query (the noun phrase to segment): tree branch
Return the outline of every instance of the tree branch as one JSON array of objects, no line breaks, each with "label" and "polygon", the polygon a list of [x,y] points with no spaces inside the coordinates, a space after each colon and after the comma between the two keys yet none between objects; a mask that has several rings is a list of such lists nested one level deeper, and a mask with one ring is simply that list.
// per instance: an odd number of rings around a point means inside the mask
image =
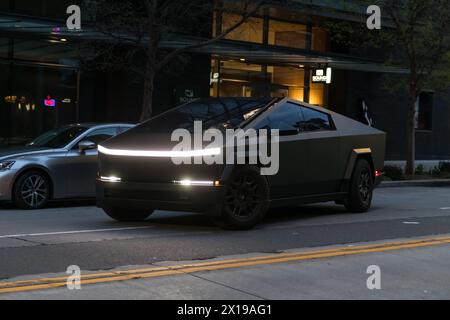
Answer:
[{"label": "tree branch", "polygon": [[258,1],[253,9],[248,10],[249,3],[254,1],[250,0],[245,4],[244,12],[241,17],[241,19],[235,24],[224,31],[220,34],[208,40],[204,41],[178,48],[171,52],[162,59],[157,65],[157,69],[160,70],[165,66],[173,59],[177,56],[190,50],[195,49],[213,44],[216,42],[221,40],[244,24],[250,17],[256,14],[259,10],[267,1],[263,0]]}]

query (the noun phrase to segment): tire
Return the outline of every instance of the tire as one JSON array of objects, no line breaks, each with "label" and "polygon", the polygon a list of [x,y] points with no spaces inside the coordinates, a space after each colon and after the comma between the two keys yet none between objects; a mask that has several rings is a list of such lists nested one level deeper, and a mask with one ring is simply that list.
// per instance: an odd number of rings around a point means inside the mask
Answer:
[{"label": "tire", "polygon": [[354,213],[362,213],[366,212],[370,209],[372,201],[373,193],[373,184],[374,186],[372,171],[371,167],[368,161],[364,159],[359,159],[356,164],[354,169],[350,183],[348,199],[346,205],[345,204],[347,210]]},{"label": "tire", "polygon": [[115,220],[121,222],[138,222],[145,221],[148,217],[152,215],[153,211],[154,210],[134,210],[119,208],[103,208],[104,212],[110,217]]},{"label": "tire", "polygon": [[259,168],[246,166],[238,168],[233,173],[225,187],[224,194],[220,211],[220,217],[214,218],[214,222],[222,228],[232,230],[248,230],[259,224],[263,219],[269,208],[269,186],[267,180],[261,176]]},{"label": "tire", "polygon": [[51,186],[49,178],[44,174],[38,171],[30,171],[21,175],[16,181],[13,188],[13,201],[16,207],[27,210],[33,210],[40,209],[46,206],[50,198],[51,190]]}]

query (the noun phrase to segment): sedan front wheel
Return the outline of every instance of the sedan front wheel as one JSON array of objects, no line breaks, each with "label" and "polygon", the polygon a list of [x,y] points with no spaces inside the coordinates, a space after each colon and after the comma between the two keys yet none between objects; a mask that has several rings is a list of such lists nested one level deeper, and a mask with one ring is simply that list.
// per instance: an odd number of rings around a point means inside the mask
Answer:
[{"label": "sedan front wheel", "polygon": [[50,184],[49,180],[45,175],[40,172],[36,171],[30,171],[20,176],[16,182],[14,187],[13,194],[14,202],[17,207],[21,209],[25,209],[30,210],[43,208],[47,203],[50,197]]}]

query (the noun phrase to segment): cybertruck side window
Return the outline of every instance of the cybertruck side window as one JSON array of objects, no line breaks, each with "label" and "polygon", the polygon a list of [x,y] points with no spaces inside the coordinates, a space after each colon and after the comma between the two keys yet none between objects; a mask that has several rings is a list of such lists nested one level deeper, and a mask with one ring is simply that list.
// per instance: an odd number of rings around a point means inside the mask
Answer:
[{"label": "cybertruck side window", "polygon": [[299,106],[290,103],[286,103],[270,114],[268,115],[258,127],[257,129],[277,129],[280,131],[280,135],[295,135],[299,133],[300,126],[303,122],[303,118]]},{"label": "cybertruck side window", "polygon": [[305,107],[301,107],[302,114],[304,119],[301,125],[301,130],[306,132],[311,131],[325,131],[334,130],[334,126],[332,122],[331,118],[328,114],[318,111]]}]

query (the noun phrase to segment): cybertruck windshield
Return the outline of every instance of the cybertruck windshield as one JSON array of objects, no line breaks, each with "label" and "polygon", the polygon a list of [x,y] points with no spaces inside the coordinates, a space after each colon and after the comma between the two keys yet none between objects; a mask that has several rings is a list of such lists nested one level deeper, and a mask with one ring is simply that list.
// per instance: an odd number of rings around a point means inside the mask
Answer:
[{"label": "cybertruck windshield", "polygon": [[228,129],[234,129],[239,127],[245,122],[249,121],[255,117],[261,111],[274,102],[274,98],[230,98],[214,99],[207,98],[196,100],[171,110],[156,117],[140,125],[134,129],[135,132],[156,133],[170,133],[175,129],[181,128],[186,129],[192,132],[194,127],[194,121],[202,121],[204,131],[205,130],[214,128],[222,131]]}]

